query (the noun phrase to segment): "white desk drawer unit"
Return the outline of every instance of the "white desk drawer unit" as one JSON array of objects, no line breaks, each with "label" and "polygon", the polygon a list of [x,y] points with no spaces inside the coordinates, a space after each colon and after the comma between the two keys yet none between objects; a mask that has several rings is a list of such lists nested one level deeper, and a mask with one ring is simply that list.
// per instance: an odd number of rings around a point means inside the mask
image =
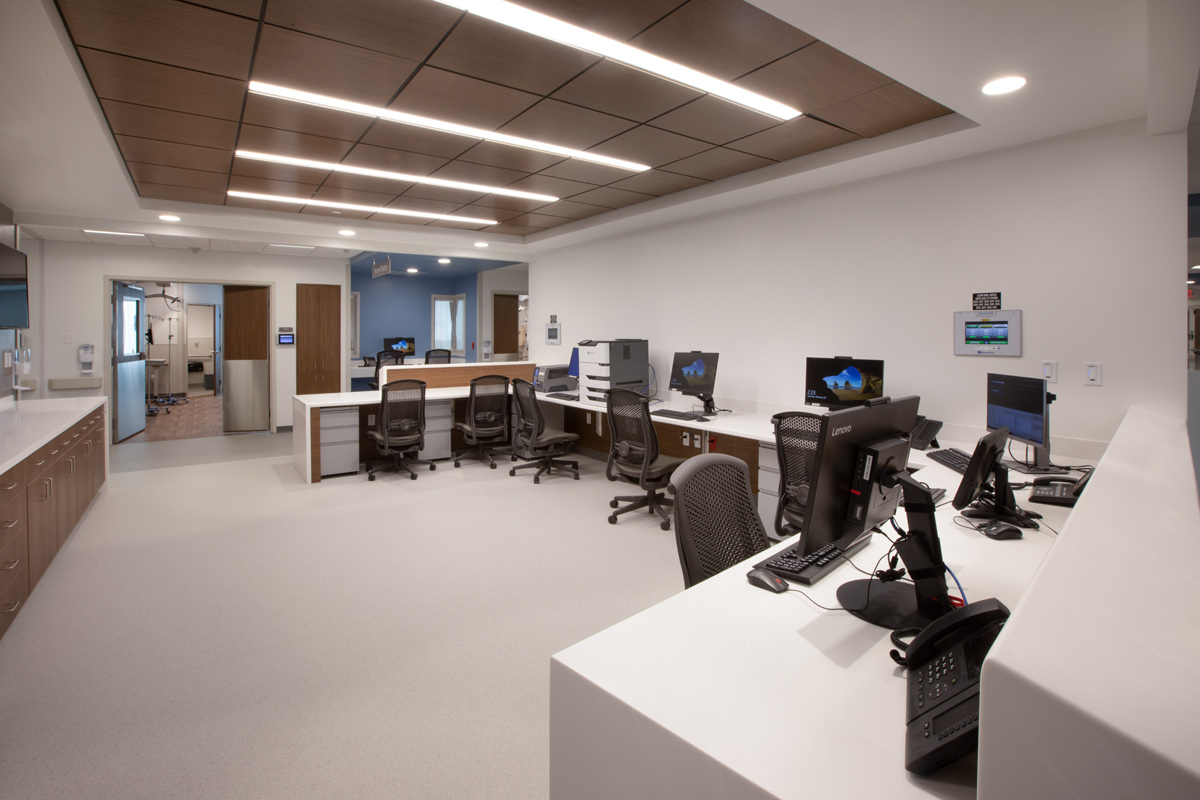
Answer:
[{"label": "white desk drawer unit", "polygon": [[424,440],[424,446],[421,452],[421,457],[426,460],[447,459],[451,456],[451,432],[453,428],[452,401],[427,401],[425,411],[426,426]]},{"label": "white desk drawer unit", "polygon": [[359,412],[357,407],[322,409],[320,416],[321,477],[357,472],[359,468]]},{"label": "white desk drawer unit", "polygon": [[759,450],[758,503],[758,511],[769,536],[774,537],[774,523],[779,501],[778,491],[780,482],[780,472],[776,447],[772,444],[760,443]]}]

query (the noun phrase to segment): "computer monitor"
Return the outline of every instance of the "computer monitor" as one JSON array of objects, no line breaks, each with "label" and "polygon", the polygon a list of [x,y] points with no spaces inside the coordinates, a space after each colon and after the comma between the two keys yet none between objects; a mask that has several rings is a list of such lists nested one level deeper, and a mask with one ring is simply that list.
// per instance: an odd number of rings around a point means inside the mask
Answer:
[{"label": "computer monitor", "polygon": [[903,469],[907,462],[907,432],[914,428],[918,410],[919,396],[893,399],[883,398],[863,406],[832,412],[825,416],[817,444],[813,477],[810,484],[800,536],[802,555],[811,554],[830,544],[835,544],[846,554],[865,546],[872,526],[890,517],[898,504],[899,492],[882,492],[871,496],[865,513],[856,517],[851,502],[859,460],[859,447],[887,437],[904,437],[903,456],[890,455],[889,459]]},{"label": "computer monitor", "polygon": [[408,356],[415,355],[416,350],[415,345],[415,337],[394,337],[383,339],[383,350],[393,350]]},{"label": "computer monitor", "polygon": [[1009,435],[1008,429],[1002,426],[987,434],[978,441],[952,501],[953,507],[961,511],[965,517],[977,519],[998,519],[1028,528],[1037,528],[1037,523],[1033,521],[1041,515],[1020,509],[1017,505],[1008,479],[1008,468],[1001,462]]},{"label": "computer monitor", "polygon": [[1030,378],[1018,376],[987,373],[987,429],[991,431],[1004,427],[1008,428],[1009,438],[1034,447],[1034,459],[1032,464],[1006,459],[1005,466],[1027,474],[1041,474],[1062,473],[1066,469],[1050,466],[1049,406],[1055,397],[1047,391],[1047,381],[1043,378]]},{"label": "computer monitor", "polygon": [[574,378],[579,378],[579,347],[571,347],[571,360],[567,365],[567,377]]},{"label": "computer monitor", "polygon": [[805,404],[822,406],[832,409],[838,409],[859,406],[882,397],[884,389],[883,381],[884,365],[882,360],[862,359],[847,357],[821,358],[808,357],[806,361]]},{"label": "computer monitor", "polygon": [[669,379],[668,389],[700,398],[704,403],[705,413],[717,413],[713,397],[719,354],[691,351],[675,353]]}]

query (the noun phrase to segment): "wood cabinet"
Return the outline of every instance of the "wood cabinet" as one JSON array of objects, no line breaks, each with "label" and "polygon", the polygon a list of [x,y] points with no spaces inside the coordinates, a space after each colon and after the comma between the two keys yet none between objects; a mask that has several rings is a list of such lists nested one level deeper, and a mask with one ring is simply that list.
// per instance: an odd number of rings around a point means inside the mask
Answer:
[{"label": "wood cabinet", "polygon": [[104,407],[100,407],[72,425],[0,478],[0,636],[5,631],[81,518],[106,479]]},{"label": "wood cabinet", "polygon": [[297,284],[297,301],[296,359],[297,381],[296,394],[337,392],[341,390],[342,365],[341,352],[341,287],[330,285]]}]

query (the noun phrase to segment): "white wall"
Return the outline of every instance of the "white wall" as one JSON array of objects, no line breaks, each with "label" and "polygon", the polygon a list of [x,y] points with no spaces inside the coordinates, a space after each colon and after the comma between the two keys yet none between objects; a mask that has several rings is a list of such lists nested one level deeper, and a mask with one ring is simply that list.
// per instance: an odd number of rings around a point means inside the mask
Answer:
[{"label": "white wall", "polygon": [[[109,331],[111,308],[108,280],[168,280],[178,283],[218,283],[269,285],[271,289],[271,328],[296,325],[296,283],[336,284],[343,287],[343,299],[349,296],[349,268],[345,260],[152,248],[24,239],[21,248],[28,254],[31,279],[31,325],[27,345],[33,348],[40,397],[65,396],[45,389],[47,378],[78,375],[78,343],[95,343],[98,369],[103,369],[105,387],[95,394],[111,392],[111,336]],[[296,375],[294,346],[272,346],[272,423],[276,426],[290,426]],[[342,352],[348,352],[346,328],[349,313],[343,308]],[[348,391],[348,370],[342,379]]]},{"label": "white wall", "polygon": [[482,342],[486,340],[494,341],[493,300],[495,294],[528,294],[529,272],[523,267],[505,267],[479,273],[477,286],[478,328],[477,336],[482,349]]},{"label": "white wall", "polygon": [[[737,408],[771,411],[802,406],[805,356],[851,355],[886,359],[885,386],[890,395],[920,394],[924,414],[962,427],[959,437],[977,436],[984,427],[984,376],[987,371],[1037,375],[1042,358],[1060,362],[1052,429],[1056,446],[1085,452],[1110,439],[1130,403],[1138,403],[1182,418],[1185,404],[1185,304],[1179,276],[1186,253],[1186,143],[1182,133],[1147,138],[1141,120],[783,199],[739,210],[539,254],[530,264],[531,317],[535,325],[557,313],[568,343],[585,338],[647,337],[662,394],[674,350],[720,351],[718,400]],[[971,309],[971,292],[1002,291],[1004,308],[1024,311],[1024,355],[1019,358],[955,357],[951,337],[953,311]],[[1103,361],[1105,385],[1100,388],[1082,386],[1083,361]],[[561,351],[532,336],[531,358],[545,362],[565,362]]]}]

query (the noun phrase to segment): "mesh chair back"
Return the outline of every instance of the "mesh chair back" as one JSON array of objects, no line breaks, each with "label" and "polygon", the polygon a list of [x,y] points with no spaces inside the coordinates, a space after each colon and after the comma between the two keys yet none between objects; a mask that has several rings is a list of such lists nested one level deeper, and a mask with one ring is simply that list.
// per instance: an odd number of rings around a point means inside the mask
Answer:
[{"label": "mesh chair back", "polygon": [[390,350],[377,352],[375,368],[375,383],[379,385],[381,371],[385,366],[399,365],[403,365],[403,354]]},{"label": "mesh chair back", "polygon": [[420,445],[423,441],[426,383],[420,380],[402,379],[385,384],[381,391],[380,411],[376,418],[377,431],[382,440],[420,435]]},{"label": "mesh chair back", "polygon": [[425,364],[447,364],[451,363],[451,351],[446,349],[435,349],[426,351],[425,356]]},{"label": "mesh chair back", "polygon": [[816,468],[817,449],[825,419],[823,415],[807,412],[783,412],[772,417],[780,469],[781,481],[779,495],[781,505],[788,501],[797,500],[796,495],[799,489],[811,485]]},{"label": "mesh chair back", "polygon": [[476,437],[493,437],[507,433],[507,413],[508,377],[499,375],[479,376],[472,380],[467,410],[467,422],[472,428]]},{"label": "mesh chair back", "polygon": [[518,436],[522,444],[531,444],[544,430],[544,423],[536,397],[534,385],[522,379],[512,379],[512,388],[517,410],[517,428],[514,432],[514,444],[518,444]]},{"label": "mesh chair back", "polygon": [[648,397],[629,389],[613,389],[608,395],[608,418],[611,430],[613,452],[617,460],[629,466],[636,467],[653,462],[659,456],[659,444],[650,414]]},{"label": "mesh chair back", "polygon": [[686,589],[766,549],[770,546],[751,491],[749,469],[744,461],[724,454],[707,454],[690,458],[674,472],[671,484],[675,497],[675,526],[677,545]]}]

